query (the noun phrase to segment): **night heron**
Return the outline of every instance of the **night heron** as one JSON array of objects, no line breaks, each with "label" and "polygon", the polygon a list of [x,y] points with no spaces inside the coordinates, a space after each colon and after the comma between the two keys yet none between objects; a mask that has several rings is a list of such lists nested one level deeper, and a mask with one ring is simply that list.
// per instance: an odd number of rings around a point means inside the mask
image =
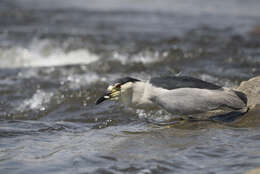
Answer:
[{"label": "night heron", "polygon": [[161,108],[173,115],[184,116],[192,116],[210,111],[221,110],[235,111],[242,110],[246,110],[247,106],[247,98],[244,93],[216,85],[196,78],[184,76],[170,76],[166,77],[158,77],[152,78],[148,81],[141,81],[137,79],[129,77],[118,79],[114,84],[109,86],[105,94],[96,101],[96,104],[99,104],[106,100],[116,100],[128,106],[140,109],[144,109]]}]

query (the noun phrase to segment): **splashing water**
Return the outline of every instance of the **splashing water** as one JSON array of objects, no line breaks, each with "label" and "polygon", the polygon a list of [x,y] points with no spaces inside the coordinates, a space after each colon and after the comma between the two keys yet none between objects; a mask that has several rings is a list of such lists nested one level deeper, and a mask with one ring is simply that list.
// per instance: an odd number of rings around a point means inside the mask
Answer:
[{"label": "splashing water", "polygon": [[57,47],[51,42],[47,40],[35,40],[30,44],[29,48],[25,48],[18,46],[13,47],[9,48],[0,48],[0,62],[1,60],[0,68],[8,68],[31,67],[41,67],[56,66],[60,66],[78,64],[88,64],[96,61],[100,58],[98,56],[90,52],[86,49],[79,49],[68,51],[67,52],[61,48]]},{"label": "splashing water", "polygon": [[53,95],[53,93],[51,92],[45,92],[41,90],[37,90],[33,96],[29,99],[24,100],[21,104],[17,109],[19,111],[24,111],[28,109],[33,110],[37,110],[44,111],[46,109],[44,105],[49,103]]}]

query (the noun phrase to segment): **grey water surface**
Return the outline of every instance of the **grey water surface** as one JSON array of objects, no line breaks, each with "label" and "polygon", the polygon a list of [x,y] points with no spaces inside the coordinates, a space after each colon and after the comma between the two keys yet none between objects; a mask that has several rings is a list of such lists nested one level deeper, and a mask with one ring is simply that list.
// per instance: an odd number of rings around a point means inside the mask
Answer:
[{"label": "grey water surface", "polygon": [[260,1],[256,0],[243,1],[239,0],[216,1],[196,0],[159,0],[98,0],[0,0],[0,173],[11,174],[26,174],[30,173],[47,174],[83,174],[88,173],[117,174],[121,173],[144,174],[179,173],[177,174],[198,173],[228,173],[233,174],[242,173],[260,166],[260,111],[259,107],[234,122],[226,123],[182,121],[169,126],[159,126],[148,121],[148,117],[164,119],[165,113],[158,111],[146,112],[125,107],[115,102],[106,102],[96,107],[95,100],[102,94],[109,83],[119,77],[131,76],[145,80],[155,76],[174,75],[178,74],[191,76],[228,87],[238,86],[242,82],[260,74]]}]

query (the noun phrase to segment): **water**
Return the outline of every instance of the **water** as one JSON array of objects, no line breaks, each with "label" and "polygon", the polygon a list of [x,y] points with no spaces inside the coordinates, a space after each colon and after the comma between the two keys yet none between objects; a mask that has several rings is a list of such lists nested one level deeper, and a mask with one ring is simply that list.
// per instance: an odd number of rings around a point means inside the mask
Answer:
[{"label": "water", "polygon": [[211,2],[203,0],[191,1],[138,1],[128,0],[124,1],[112,0],[107,1],[57,0],[52,1],[28,0],[1,0],[0,5],[0,151],[0,173],[16,174],[39,173],[137,173],[141,174],[162,173],[241,173],[260,166],[260,145],[259,122],[260,107],[257,107],[242,118],[230,123],[193,122],[185,121],[169,126],[160,126],[147,122],[147,116],[165,115],[162,111],[153,111],[149,113],[125,107],[110,101],[96,107],[95,101],[103,92],[109,83],[119,77],[131,76],[145,80],[155,76],[182,74],[195,77],[228,87],[238,86],[241,81],[260,75],[260,59],[259,12],[260,1],[253,0],[245,2],[238,0]]}]

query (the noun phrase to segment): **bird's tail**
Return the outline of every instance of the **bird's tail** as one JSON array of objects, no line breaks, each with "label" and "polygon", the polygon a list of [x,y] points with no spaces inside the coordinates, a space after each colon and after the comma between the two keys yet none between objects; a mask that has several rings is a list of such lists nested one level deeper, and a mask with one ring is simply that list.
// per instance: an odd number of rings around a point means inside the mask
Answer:
[{"label": "bird's tail", "polygon": [[247,97],[243,92],[237,91],[234,90],[234,92],[245,104],[246,105],[247,105],[247,101],[248,101]]}]

